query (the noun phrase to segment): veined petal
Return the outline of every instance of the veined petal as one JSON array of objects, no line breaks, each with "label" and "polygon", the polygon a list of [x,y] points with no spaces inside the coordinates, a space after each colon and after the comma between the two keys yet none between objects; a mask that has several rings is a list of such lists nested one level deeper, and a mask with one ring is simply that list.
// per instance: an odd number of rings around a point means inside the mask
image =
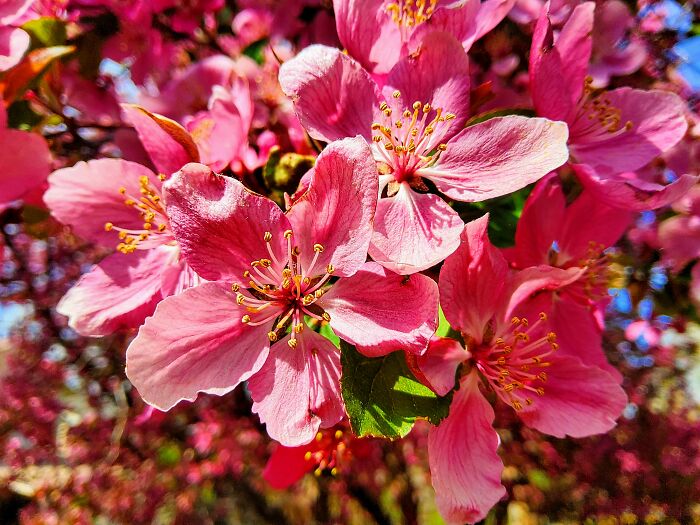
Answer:
[{"label": "veined petal", "polygon": [[207,166],[192,163],[187,165],[171,177],[164,186],[167,209],[173,231],[188,262],[199,275],[208,280],[242,281],[244,271],[249,270],[252,261],[270,257],[264,240],[265,232],[270,232],[272,236],[270,243],[275,253],[282,254],[286,249],[286,240],[282,233],[292,227],[281,209],[271,200],[247,190],[240,182],[232,178],[216,175]]},{"label": "veined petal", "polygon": [[621,414],[627,403],[627,396],[617,380],[611,375],[596,366],[585,366],[578,358],[564,355],[557,355],[549,358],[552,363],[547,370],[547,380],[544,386],[544,395],[535,397],[534,403],[517,413],[524,423],[544,433],[557,437],[584,437],[606,432],[615,426],[616,420]]},{"label": "veined petal", "polygon": [[443,260],[457,248],[463,224],[458,214],[436,195],[416,193],[404,182],[394,197],[379,199],[369,254],[373,259],[392,271],[402,274],[411,274],[431,267]]},{"label": "veined petal", "polygon": [[454,395],[449,415],[438,427],[431,428],[428,439],[429,463],[438,509],[448,524],[474,523],[484,518],[488,512],[507,492],[500,482],[503,465],[497,453],[499,438],[492,426],[495,412],[479,390],[479,376],[475,370],[461,380],[460,388]]},{"label": "veined petal", "polygon": [[[154,187],[160,188],[161,182],[148,168],[133,162],[116,159],[99,159],[86,162],[81,161],[71,167],[57,170],[48,177],[49,187],[44,196],[44,200],[51,211],[52,215],[61,222],[71,226],[75,232],[82,237],[105,246],[113,247],[120,243],[116,231],[105,231],[105,224],[109,222],[122,228],[141,230],[143,225],[143,218],[133,207],[125,204],[125,198],[140,196],[140,177],[147,177]],[[120,187],[126,190],[123,195],[120,191]]]},{"label": "veined petal", "polygon": [[168,410],[182,400],[193,401],[199,392],[222,395],[232,390],[241,382],[248,379],[260,369],[267,358],[269,349],[267,334],[269,326],[264,325],[253,327],[240,322],[247,307],[237,305],[235,295],[222,283],[205,283],[159,302],[155,312],[140,329],[137,336],[128,347],[126,373],[145,401],[160,410]]},{"label": "veined petal", "polygon": [[360,135],[369,141],[371,137],[371,128],[375,112],[379,111],[380,96],[377,86],[364,69],[355,61],[335,48],[319,45],[313,45],[306,48],[295,57],[280,66],[279,79],[282,89],[293,101],[299,120],[313,138],[329,142],[342,138]]},{"label": "veined petal", "polygon": [[371,237],[375,210],[377,205],[378,183],[376,163],[365,140],[360,137],[333,142],[320,154],[313,169],[308,190],[294,202],[287,215],[301,250],[300,260],[303,268],[308,269],[315,255],[314,244],[320,244],[323,251],[318,254],[314,267],[322,275],[327,265],[332,264],[336,269],[335,276],[346,277],[353,274],[365,262]]},{"label": "veined petal", "polygon": [[429,383],[429,387],[440,396],[444,396],[455,387],[455,378],[457,370],[460,364],[469,358],[470,354],[465,350],[459,342],[453,339],[434,336],[429,343],[428,348],[425,354],[416,357],[416,363],[420,372]]},{"label": "veined petal", "polygon": [[355,345],[360,352],[370,357],[384,355],[397,350],[401,350],[422,355],[437,327],[438,291],[436,283],[426,276],[419,274],[404,277],[390,272],[375,262],[368,262],[352,277],[342,278],[316,303],[331,315],[330,325],[339,337]]},{"label": "veined petal", "polygon": [[110,334],[120,328],[135,328],[141,325],[146,317],[152,314],[157,303],[163,298],[161,290],[164,283],[180,273],[180,265],[176,261],[173,265],[172,248],[162,247],[149,250],[138,250],[131,254],[116,253],[107,257],[86,274],[66,293],[57,306],[57,311],[69,318],[69,325],[83,336],[101,336]]},{"label": "veined petal", "polygon": [[509,269],[505,258],[489,241],[487,232],[489,216],[486,215],[465,225],[461,238],[461,243],[457,250],[445,260],[440,274],[439,285],[441,293],[441,304],[446,317],[452,327],[474,338],[476,343],[480,343],[485,328],[496,313],[505,303],[507,299],[505,295],[509,277]]},{"label": "veined petal", "polygon": [[308,328],[296,336],[298,347],[292,350],[286,343],[292,335],[287,336],[273,346],[263,367],[248,382],[253,400],[253,411],[259,414],[261,421],[266,424],[268,435],[286,446],[296,446],[308,443],[313,440],[320,427],[329,428],[342,419],[344,412],[340,391],[340,357],[338,349],[327,339]]},{"label": "veined petal", "polygon": [[566,143],[568,135],[567,126],[562,122],[555,122],[545,119],[511,116],[494,118],[465,129],[447,143],[447,147],[433,166],[418,170],[417,174],[433,181],[440,191],[454,199],[469,202],[476,202],[508,194],[536,181],[567,161],[569,155]]}]

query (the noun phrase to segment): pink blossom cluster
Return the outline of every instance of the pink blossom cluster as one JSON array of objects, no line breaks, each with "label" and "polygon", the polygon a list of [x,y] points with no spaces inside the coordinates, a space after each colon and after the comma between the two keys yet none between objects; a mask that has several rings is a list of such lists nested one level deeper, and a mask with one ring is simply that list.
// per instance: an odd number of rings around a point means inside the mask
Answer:
[{"label": "pink blossom cluster", "polygon": [[[168,412],[223,402],[202,394],[235,398],[255,415],[226,418],[218,411],[198,408],[189,450],[205,455],[215,448],[217,461],[186,471],[191,459],[179,463],[171,486],[228,475],[240,476],[253,441],[266,435],[279,444],[261,475],[273,488],[288,488],[308,472],[335,474],[353,461],[378,462],[374,438],[405,436],[417,418],[416,439],[425,446],[437,511],[447,523],[477,523],[508,494],[508,467],[502,429],[574,439],[620,431],[616,422],[636,405],[632,368],[644,368],[650,349],[658,361],[671,368],[684,320],[700,300],[700,219],[696,99],[655,53],[658,49],[621,1],[421,0],[248,1],[0,0],[0,209],[4,217],[3,258],[9,275],[23,267],[22,279],[8,281],[3,300],[26,298],[53,323],[65,319],[54,340],[101,338],[118,363],[100,388],[148,406],[137,417],[126,407],[113,428],[103,423],[93,400],[77,426],[85,435],[129,434],[134,448],[149,447],[151,424],[155,441],[167,439]],[[61,400],[22,394],[24,385],[8,380],[8,407],[53,424],[70,409]],[[22,448],[48,446],[48,438],[28,425],[7,442],[2,463],[23,465]],[[675,325],[651,297],[660,289],[654,276],[671,274],[682,285]],[[47,237],[75,256],[70,274],[47,271]],[[120,477],[102,464],[93,476],[99,483],[83,494],[79,477],[70,478],[74,490],[90,501]],[[364,399],[357,389],[366,373],[393,365],[401,367],[392,383],[378,376]],[[72,464],[93,462],[88,440],[72,448]],[[183,490],[175,506],[187,516],[200,496]],[[642,461],[619,449],[620,468],[640,473]],[[608,362],[610,330],[618,329],[618,359]],[[639,309],[639,317],[619,308],[621,289]],[[59,383],[65,380],[61,368],[42,358],[41,365]],[[89,520],[77,512],[61,519]],[[139,520],[154,519],[145,506]],[[121,455],[119,438],[109,454]]]}]

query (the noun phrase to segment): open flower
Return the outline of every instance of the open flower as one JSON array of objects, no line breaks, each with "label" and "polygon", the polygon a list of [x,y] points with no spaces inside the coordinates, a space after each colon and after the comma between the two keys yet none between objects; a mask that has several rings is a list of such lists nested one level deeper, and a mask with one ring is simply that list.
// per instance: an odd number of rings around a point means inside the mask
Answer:
[{"label": "open flower", "polygon": [[335,425],[344,416],[339,390],[340,361],[337,348],[309,326],[328,322],[337,335],[371,357],[402,349],[422,354],[436,326],[438,286],[426,276],[401,277],[366,259],[378,193],[375,166],[366,143],[360,137],[331,143],[318,158],[307,191],[297,199],[286,214],[271,200],[246,190],[238,181],[213,174],[208,167],[198,164],[187,165],[166,184],[167,211],[176,237],[189,264],[204,278],[215,282],[206,283],[163,301],[142,327],[127,351],[127,374],[147,402],[166,411],[182,399],[193,400],[199,391],[222,395],[246,379],[257,411],[272,437],[288,447],[308,443],[320,429]]},{"label": "open flower", "polygon": [[448,417],[430,431],[428,444],[431,473],[440,512],[449,523],[475,522],[484,518],[488,511],[506,492],[499,482],[503,466],[497,454],[498,436],[492,428],[495,413],[481,390],[492,390],[499,399],[512,407],[525,424],[550,435],[580,437],[606,432],[612,427],[626,404],[626,395],[619,385],[619,380],[589,361],[587,353],[564,346],[550,328],[548,312],[542,311],[533,293],[565,285],[577,278],[579,271],[546,267],[534,267],[510,274],[505,257],[488,241],[486,216],[466,225],[460,248],[445,261],[440,275],[441,303],[448,322],[462,335],[466,348],[454,339],[433,338],[426,354],[417,358],[417,366],[427,383],[442,396],[454,387],[456,374],[459,386],[454,396]]},{"label": "open flower", "polygon": [[179,248],[171,230],[162,195],[162,185],[165,175],[157,175],[141,164],[115,159],[101,159],[78,163],[73,167],[56,170],[49,177],[49,187],[44,198],[52,214],[60,221],[72,227],[75,233],[84,238],[107,247],[116,247],[116,253],[108,256],[87,273],[63,297],[57,307],[58,312],[69,317],[69,325],[85,336],[107,335],[120,328],[134,328],[140,325],[147,316],[152,314],[156,304],[162,299],[196,283],[200,280],[181,258]]},{"label": "open flower", "polygon": [[436,0],[334,0],[333,3],[337,30],[340,41],[349,54],[371,73],[380,76],[386,74],[400,59],[418,46],[425,35],[440,30],[449,33],[468,50],[475,41],[495,27],[507,14],[515,0],[460,0],[449,2],[440,2]]},{"label": "open flower", "polygon": [[446,33],[433,33],[424,40],[418,53],[400,60],[388,75],[382,91],[356,61],[336,49],[323,46],[310,46],[280,68],[280,81],[283,89],[294,101],[300,120],[314,138],[328,142],[347,136],[361,135],[370,143],[378,171],[380,196],[369,254],[373,259],[391,270],[404,274],[420,271],[437,264],[457,248],[463,224],[459,216],[442,198],[429,192],[428,182],[449,198],[469,202],[480,201],[509,193],[537,180],[566,161],[568,154],[566,147],[567,131],[563,123],[515,116],[496,118],[465,128],[469,112],[468,59],[460,43]]},{"label": "open flower", "polygon": [[[665,188],[658,180],[651,180],[643,174],[634,173],[680,141],[687,130],[683,101],[673,93],[656,90],[645,91],[626,87],[598,93],[592,86],[593,78],[586,76],[592,49],[592,34],[595,3],[585,2],[575,8],[555,40],[546,10],[539,18],[533,37],[530,58],[530,80],[533,100],[538,116],[565,121],[569,127],[569,147],[573,162],[581,164],[576,170],[580,179],[608,203],[622,207],[639,208],[636,201],[641,201],[643,208],[658,207],[669,203],[689,188],[697,178],[684,174]],[[653,198],[657,194],[664,199]]]}]

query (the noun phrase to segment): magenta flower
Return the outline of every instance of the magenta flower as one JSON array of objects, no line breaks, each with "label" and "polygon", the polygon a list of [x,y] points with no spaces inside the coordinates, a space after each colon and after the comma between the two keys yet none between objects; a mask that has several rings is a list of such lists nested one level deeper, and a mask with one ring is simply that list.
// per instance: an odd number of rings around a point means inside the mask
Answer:
[{"label": "magenta flower", "polygon": [[422,39],[431,32],[442,31],[450,34],[468,50],[474,42],[495,27],[507,14],[515,0],[460,0],[449,2],[439,2],[435,0],[396,0],[333,0],[337,32],[343,48],[369,72],[380,76],[389,73],[393,66],[411,51],[419,47]]},{"label": "magenta flower", "polygon": [[427,180],[450,199],[469,202],[479,201],[507,194],[533,182],[565,162],[568,157],[566,146],[567,130],[563,123],[515,116],[498,118],[464,128],[469,114],[468,59],[460,43],[446,33],[433,33],[424,40],[419,53],[400,60],[390,72],[382,91],[358,63],[336,49],[323,46],[310,46],[280,68],[280,82],[285,93],[293,99],[300,120],[314,138],[328,142],[347,136],[361,135],[370,143],[379,174],[380,197],[369,254],[376,261],[395,272],[407,274],[423,270],[437,264],[457,248],[463,223],[457,213],[440,197],[428,192]]},{"label": "magenta flower", "polygon": [[0,157],[0,196],[0,211],[8,204],[23,197],[32,190],[44,184],[49,174],[51,163],[51,155],[47,142],[40,134],[7,128],[7,115],[4,107],[0,103],[0,144],[2,144],[2,153]]},{"label": "magenta flower", "polygon": [[309,189],[284,214],[275,203],[244,188],[237,180],[215,175],[205,166],[193,163],[184,168],[165,185],[167,209],[175,235],[189,264],[204,278],[211,281],[164,300],[140,330],[127,352],[127,374],[147,402],[165,411],[184,399],[193,400],[199,392],[223,395],[246,379],[254,402],[253,409],[267,425],[268,433],[284,445],[295,446],[309,442],[319,429],[334,425],[344,416],[339,390],[340,361],[337,348],[307,325],[328,322],[336,334],[370,357],[404,349],[417,355],[423,352],[436,327],[438,293],[436,284],[426,276],[401,277],[366,259],[377,196],[376,168],[367,145],[360,137],[331,143],[318,158],[312,173]]},{"label": "magenta flower", "polygon": [[[70,326],[83,335],[92,336],[106,335],[120,328],[136,328],[153,312],[156,304],[166,297],[202,281],[180,256],[180,249],[171,229],[162,191],[162,183],[173,172],[191,160],[192,144],[188,150],[157,124],[152,117],[135,107],[127,106],[123,110],[135,126],[159,174],[137,163],[118,159],[102,159],[76,163],[73,167],[57,170],[49,176],[49,188],[43,197],[52,214],[82,237],[105,247],[116,247],[116,253],[106,257],[77,283],[60,301],[57,310],[68,317]],[[175,130],[185,137],[187,132],[169,120]]]},{"label": "magenta flower", "polygon": [[0,72],[5,71],[17,65],[30,45],[30,36],[22,28],[12,26],[21,25],[23,17],[33,2],[33,0],[3,0],[0,4]]},{"label": "magenta flower", "polygon": [[417,358],[418,367],[429,384],[438,394],[443,395],[453,389],[458,372],[459,389],[455,393],[448,417],[430,431],[428,444],[431,473],[439,510],[448,523],[476,522],[484,518],[488,511],[506,492],[499,482],[503,466],[497,454],[499,439],[492,427],[494,412],[483,392],[492,390],[498,399],[512,406],[525,424],[549,435],[580,437],[606,432],[612,427],[626,404],[626,395],[619,385],[619,380],[589,361],[589,354],[565,346],[550,328],[548,312],[542,311],[533,293],[565,285],[578,277],[579,271],[546,267],[533,267],[511,274],[505,259],[487,238],[488,215],[466,225],[460,248],[445,261],[440,276],[441,303],[450,325],[462,334],[466,347],[453,339],[432,339],[426,354]]},{"label": "magenta flower", "polygon": [[[592,88],[592,78],[586,76],[594,40],[589,36],[593,30],[594,2],[585,2],[575,8],[555,41],[546,10],[540,16],[533,37],[530,58],[530,77],[532,97],[538,115],[552,119],[565,121],[569,127],[569,147],[573,162],[583,164],[576,171],[584,184],[597,187],[599,195],[616,206],[640,208],[636,201],[642,201],[642,207],[657,207],[669,203],[692,185],[696,178],[686,174],[666,187],[635,172],[682,140],[687,128],[683,102],[676,94],[657,90],[645,91],[626,87],[599,93]],[[652,198],[655,194],[664,192],[663,200]]]}]

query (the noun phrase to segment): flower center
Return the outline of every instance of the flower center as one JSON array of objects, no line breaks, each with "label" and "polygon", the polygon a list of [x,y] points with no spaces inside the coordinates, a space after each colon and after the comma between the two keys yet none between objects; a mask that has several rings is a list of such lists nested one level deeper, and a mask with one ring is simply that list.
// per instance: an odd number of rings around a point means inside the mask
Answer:
[{"label": "flower center", "polygon": [[[142,229],[129,229],[116,226],[110,222],[105,223],[105,231],[117,231],[121,242],[117,246],[117,250],[125,254],[133,253],[137,249],[150,249],[163,244],[176,243],[169,227],[169,222],[163,205],[161,196],[158,190],[152,186],[147,176],[142,176],[139,180],[140,197],[129,195],[123,186],[118,191],[125,197],[124,204],[129,207],[134,208],[140,215],[143,221]],[[165,175],[158,176],[161,181],[165,180]]]},{"label": "flower center", "polygon": [[589,75],[584,82],[584,90],[578,105],[576,115],[571,128],[579,143],[587,143],[603,141],[622,134],[631,130],[634,124],[630,121],[622,122],[622,111],[613,105],[610,99],[606,97],[605,93],[595,96],[592,84],[593,80]]},{"label": "flower center", "polygon": [[320,272],[316,267],[319,254],[325,249],[321,244],[313,244],[314,256],[307,268],[302,267],[299,248],[293,244],[293,231],[288,230],[283,233],[287,241],[287,252],[281,257],[277,257],[270,243],[273,234],[265,231],[264,238],[270,257],[252,261],[250,270],[246,270],[243,276],[247,281],[247,285],[233,284],[232,289],[236,294],[236,300],[239,305],[246,305],[248,313],[242,316],[241,321],[251,326],[259,326],[274,321],[272,330],[267,334],[271,343],[278,340],[280,332],[291,326],[291,337],[287,344],[292,348],[296,348],[298,344],[296,337],[305,327],[304,316],[308,316],[318,321],[330,322],[330,315],[319,307],[316,303],[330,287],[329,282],[334,272],[333,264],[326,265],[325,272]]},{"label": "flower center", "polygon": [[342,463],[344,456],[349,455],[348,446],[348,438],[340,429],[334,432],[328,431],[319,431],[314,441],[308,445],[309,449],[304,456],[305,461],[310,462],[312,461],[318,465],[314,472],[315,476],[319,476],[325,471],[330,471],[330,474],[334,476],[338,473],[340,463]]},{"label": "flower center", "polygon": [[[547,314],[541,312],[537,321],[531,325],[526,318],[514,317],[511,322],[511,331],[502,337],[497,338],[485,348],[477,350],[474,354],[477,367],[500,397],[516,410],[521,410],[524,405],[533,405],[533,396],[543,396],[545,392],[544,384],[547,380],[546,368],[552,364],[546,359],[558,349],[555,332],[544,330],[543,323],[547,322]],[[541,337],[534,338],[534,333],[544,333]]]},{"label": "flower center", "polygon": [[[405,109],[397,115],[385,100],[379,107],[382,113],[381,122],[372,123],[373,141],[372,148],[376,160],[387,168],[379,171],[391,173],[397,182],[410,180],[417,170],[434,164],[442,151],[446,150],[447,144],[437,142],[445,133],[435,134],[436,130],[446,126],[447,122],[457,117],[451,113],[443,113],[443,108],[432,108],[430,104],[417,101],[412,104],[411,109]],[[399,100],[402,94],[398,90],[393,93],[393,99]]]},{"label": "flower center", "polygon": [[407,28],[412,28],[426,21],[431,17],[437,6],[437,0],[397,0],[399,1],[389,3],[385,8],[386,12],[390,15],[393,21],[400,29]]}]

